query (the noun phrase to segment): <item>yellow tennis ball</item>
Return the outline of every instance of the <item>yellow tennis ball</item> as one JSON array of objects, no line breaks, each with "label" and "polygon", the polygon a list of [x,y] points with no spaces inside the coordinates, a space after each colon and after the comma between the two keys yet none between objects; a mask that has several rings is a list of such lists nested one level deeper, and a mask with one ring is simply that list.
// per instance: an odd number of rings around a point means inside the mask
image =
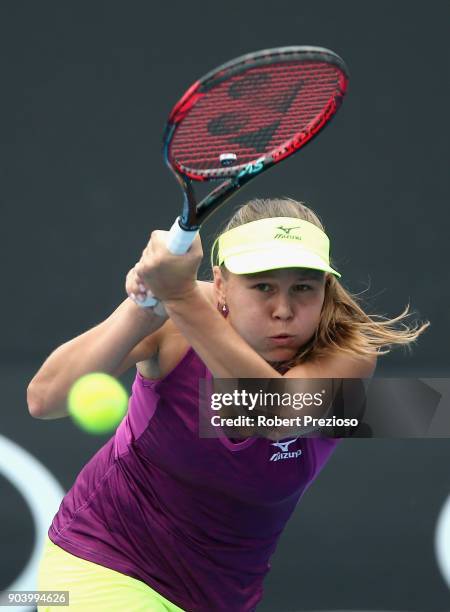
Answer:
[{"label": "yellow tennis ball", "polygon": [[68,393],[67,404],[69,413],[79,427],[91,434],[104,434],[110,432],[116,428],[126,413],[128,401],[128,393],[119,381],[106,373],[95,372],[82,376],[73,384]]}]

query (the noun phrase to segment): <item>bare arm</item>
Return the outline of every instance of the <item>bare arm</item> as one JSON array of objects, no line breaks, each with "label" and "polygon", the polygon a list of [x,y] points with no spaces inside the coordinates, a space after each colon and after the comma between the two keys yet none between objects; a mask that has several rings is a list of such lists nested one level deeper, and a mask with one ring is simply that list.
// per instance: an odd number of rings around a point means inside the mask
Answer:
[{"label": "bare arm", "polygon": [[[328,410],[340,388],[339,379],[368,379],[373,375],[376,365],[376,357],[351,355],[338,350],[331,351],[321,359],[313,359],[308,362],[294,366],[282,376],[249,345],[196,289],[183,299],[164,302],[171,319],[195,350],[215,378],[248,379],[279,379],[283,386],[277,387],[278,391],[287,392],[291,394],[307,393],[313,395],[318,393],[324,402],[310,407],[307,414],[313,418],[321,418]],[[276,432],[277,439],[293,434],[298,435],[298,427],[291,428],[283,426]],[[279,408],[270,416],[298,416],[292,410]],[[260,389],[264,388],[263,380],[260,380]],[[363,400],[361,399],[353,398],[351,402]]]},{"label": "bare arm", "polygon": [[193,290],[182,299],[166,301],[165,305],[167,312],[172,320],[216,378],[281,378],[280,374],[273,368],[257,353],[247,343],[225,320],[219,312],[215,309],[197,284]]},{"label": "bare arm", "polygon": [[[186,338],[216,378],[283,378],[280,374],[255,351],[226,321],[212,305],[197,285],[194,290],[182,299],[164,302],[166,309],[172,321]],[[318,378],[370,378],[375,368],[377,358],[349,356],[337,350],[322,360],[295,366],[283,377],[311,379]]]},{"label": "bare arm", "polygon": [[[143,283],[151,289],[163,302],[169,317],[204,362],[215,378],[283,378],[280,374],[251,347],[222,316],[207,298],[196,279],[198,270],[203,254],[200,237],[198,235],[185,255],[181,256],[173,255],[168,251],[166,242],[168,232],[154,231],[141,259],[135,268]],[[303,371],[296,366],[294,376],[300,378],[364,377],[364,372],[372,365],[359,358],[349,360],[342,351],[337,351],[337,355],[331,355],[321,363],[308,369],[306,376],[302,376]]]},{"label": "bare arm", "polygon": [[157,343],[155,333],[167,319],[156,315],[149,309],[141,309],[131,300],[127,298],[105,321],[77,337],[57,348],[46,360],[29,384],[27,391],[27,400],[30,413],[34,418],[51,419],[67,416],[66,397],[71,385],[81,376],[90,372],[99,371],[118,376],[139,361],[150,357],[157,352]]}]

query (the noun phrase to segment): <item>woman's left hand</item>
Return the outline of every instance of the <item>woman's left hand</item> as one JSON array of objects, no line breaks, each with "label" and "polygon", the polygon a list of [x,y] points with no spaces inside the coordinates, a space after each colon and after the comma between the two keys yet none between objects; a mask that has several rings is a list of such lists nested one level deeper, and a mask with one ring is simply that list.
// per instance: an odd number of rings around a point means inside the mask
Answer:
[{"label": "woman's left hand", "polygon": [[144,250],[141,258],[134,268],[139,279],[146,288],[150,289],[153,295],[162,301],[179,300],[184,298],[195,289],[198,269],[202,260],[203,252],[200,238],[198,234],[188,251],[182,255],[174,255],[166,248],[166,242],[169,232],[160,230],[154,230],[151,235],[150,241]]}]

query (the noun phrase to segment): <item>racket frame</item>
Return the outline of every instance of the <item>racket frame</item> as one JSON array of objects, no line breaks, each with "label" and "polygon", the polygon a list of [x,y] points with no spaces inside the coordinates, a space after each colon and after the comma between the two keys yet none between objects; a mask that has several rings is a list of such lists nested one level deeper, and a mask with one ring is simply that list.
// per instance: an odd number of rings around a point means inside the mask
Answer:
[{"label": "racket frame", "polygon": [[[335,115],[341,104],[348,86],[349,74],[344,61],[335,53],[322,47],[302,46],[288,46],[279,48],[267,49],[243,55],[225,63],[209,72],[190,87],[174,107],[169,116],[163,138],[163,156],[165,162],[177,180],[183,192],[182,212],[170,229],[167,244],[168,250],[176,255],[186,253],[198,233],[200,226],[211,214],[215,212],[241,188],[258,175],[272,167],[310,142]],[[193,107],[210,89],[227,79],[253,68],[274,63],[274,57],[277,63],[298,60],[317,62],[324,62],[335,65],[339,70],[339,88],[329,101],[324,110],[305,128],[267,154],[262,155],[250,163],[208,170],[193,171],[171,159],[170,148],[177,127]],[[193,182],[219,181],[223,181],[198,203],[193,186]],[[165,315],[164,305],[148,291],[144,302],[135,301],[142,308],[151,307],[161,316]]]},{"label": "racket frame", "polygon": [[[243,186],[259,174],[267,170],[311,141],[334,116],[339,108],[347,89],[349,74],[344,61],[335,53],[325,48],[308,46],[288,46],[279,48],[267,49],[243,55],[225,63],[211,71],[194,83],[185,93],[170,113],[163,138],[163,153],[164,161],[175,176],[183,192],[183,202],[182,211],[178,221],[180,228],[186,231],[196,231],[204,221]],[[197,102],[210,90],[221,82],[253,68],[274,63],[274,58],[277,63],[299,60],[314,62],[320,61],[335,65],[340,70],[339,89],[315,121],[288,141],[280,145],[269,153],[261,156],[251,163],[209,170],[193,171],[171,159],[170,146],[177,127]],[[198,203],[194,191],[192,182],[216,181],[224,181]]]}]

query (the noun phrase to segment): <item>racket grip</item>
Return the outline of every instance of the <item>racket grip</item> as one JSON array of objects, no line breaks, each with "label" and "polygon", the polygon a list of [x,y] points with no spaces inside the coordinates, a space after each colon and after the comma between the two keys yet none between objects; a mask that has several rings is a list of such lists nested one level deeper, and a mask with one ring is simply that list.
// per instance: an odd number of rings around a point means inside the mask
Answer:
[{"label": "racket grip", "polygon": [[167,247],[170,252],[175,255],[181,255],[187,252],[195,239],[199,231],[198,229],[192,230],[185,230],[180,227],[179,222],[180,217],[177,217],[169,232],[167,243]]},{"label": "racket grip", "polygon": [[[175,255],[181,255],[187,252],[199,231],[198,229],[194,230],[185,230],[180,227],[179,222],[179,218],[178,216],[170,229],[167,241],[167,247],[170,252]],[[162,303],[148,291],[146,299],[143,302],[135,301],[137,305],[143,308],[153,308],[154,312],[159,316],[166,316],[166,312]]]},{"label": "racket grip", "polygon": [[142,302],[135,300],[133,300],[136,304],[142,308],[152,308],[155,314],[161,317],[167,317],[166,311],[162,302],[156,298],[148,290],[146,299]]}]

